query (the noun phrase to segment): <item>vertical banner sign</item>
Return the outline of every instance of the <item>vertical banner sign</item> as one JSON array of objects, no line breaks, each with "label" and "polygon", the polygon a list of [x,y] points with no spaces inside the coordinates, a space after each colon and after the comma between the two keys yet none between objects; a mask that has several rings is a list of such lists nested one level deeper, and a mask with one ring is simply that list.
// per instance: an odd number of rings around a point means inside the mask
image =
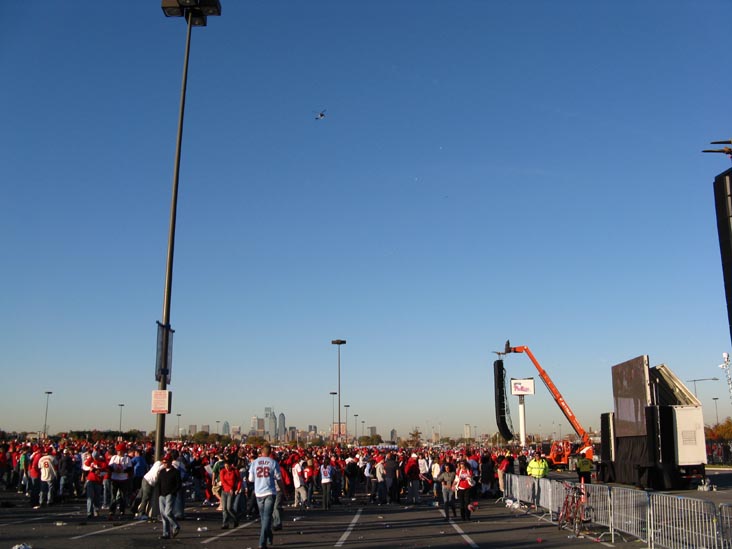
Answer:
[{"label": "vertical banner sign", "polygon": [[[171,384],[172,360],[173,338],[174,331],[170,327],[157,322],[158,327],[157,336],[156,366],[155,369],[155,380],[159,382],[165,374],[166,376],[166,384]],[[166,336],[168,339],[167,350],[168,348],[167,360],[163,361],[163,351]]]}]

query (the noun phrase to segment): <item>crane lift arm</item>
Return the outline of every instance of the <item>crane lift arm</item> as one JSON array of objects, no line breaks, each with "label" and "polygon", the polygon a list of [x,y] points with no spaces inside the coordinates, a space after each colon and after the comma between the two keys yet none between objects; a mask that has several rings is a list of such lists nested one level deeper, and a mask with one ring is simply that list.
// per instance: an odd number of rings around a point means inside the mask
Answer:
[{"label": "crane lift arm", "polygon": [[504,353],[525,353],[530,359],[536,368],[542,380],[565,416],[577,434],[582,440],[584,448],[592,448],[592,442],[589,435],[583,428],[575,415],[547,373],[538,362],[528,346],[510,347],[510,341],[506,341],[505,349]]}]

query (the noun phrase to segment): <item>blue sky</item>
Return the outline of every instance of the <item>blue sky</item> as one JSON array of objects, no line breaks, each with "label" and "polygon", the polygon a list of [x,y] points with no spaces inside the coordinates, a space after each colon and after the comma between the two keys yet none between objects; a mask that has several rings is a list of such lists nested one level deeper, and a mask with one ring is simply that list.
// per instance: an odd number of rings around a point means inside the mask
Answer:
[{"label": "blue sky", "polygon": [[[337,379],[335,337],[349,341],[342,349],[342,404],[349,403],[349,431],[355,414],[380,432],[441,429],[443,434],[460,434],[466,422],[482,433],[495,431],[492,362],[506,340],[531,347],[585,427],[599,428],[599,414],[612,409],[610,366],[641,354],[671,367],[681,379],[720,377],[697,385],[707,423],[715,420],[712,397],[718,397],[720,418],[732,414],[724,373],[716,367],[730,346],[713,203],[712,179],[730,166],[726,157],[700,154],[710,140],[730,138],[729,2],[630,2],[260,1],[222,0],[223,15],[193,31],[183,144],[171,321],[174,329],[173,409],[183,424],[247,423],[267,405],[287,415],[287,424],[328,426]],[[135,2],[123,9],[92,1],[65,4],[31,1],[4,5],[5,28],[0,37],[1,102],[4,114],[0,134],[0,235],[3,287],[0,297],[0,365],[6,397],[0,400],[0,429],[42,429],[46,389],[50,391],[49,431],[117,427],[123,402],[123,428],[152,429],[156,321],[161,318],[169,210],[185,33],[184,21],[164,18],[158,2]],[[569,426],[541,384],[526,405],[529,431],[568,431]],[[513,354],[505,362],[510,377],[537,376],[527,357]]]}]

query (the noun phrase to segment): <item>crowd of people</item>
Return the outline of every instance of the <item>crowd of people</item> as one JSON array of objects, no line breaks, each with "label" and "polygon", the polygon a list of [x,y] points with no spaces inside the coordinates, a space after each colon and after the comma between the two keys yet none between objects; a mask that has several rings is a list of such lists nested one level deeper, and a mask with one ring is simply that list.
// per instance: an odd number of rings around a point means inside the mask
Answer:
[{"label": "crowd of people", "polygon": [[63,440],[32,443],[0,440],[0,485],[27,495],[31,507],[37,509],[73,498],[85,499],[87,520],[130,518],[163,522],[163,539],[178,535],[187,499],[221,511],[221,529],[237,527],[242,519],[261,518],[262,532],[259,545],[264,548],[282,526],[282,512],[286,501],[299,510],[320,508],[326,512],[343,499],[355,500],[357,495],[364,497],[367,503],[377,505],[435,503],[444,507],[445,519],[456,518],[459,507],[461,520],[470,520],[480,498],[502,496],[506,471],[540,478],[548,473],[548,466],[538,450],[532,457],[528,451],[465,447],[449,448],[383,449],[378,447],[346,448],[338,445],[306,448],[255,446],[245,444],[201,445],[183,442],[168,442],[160,460],[155,462],[152,443],[139,444],[120,441],[92,442]]}]

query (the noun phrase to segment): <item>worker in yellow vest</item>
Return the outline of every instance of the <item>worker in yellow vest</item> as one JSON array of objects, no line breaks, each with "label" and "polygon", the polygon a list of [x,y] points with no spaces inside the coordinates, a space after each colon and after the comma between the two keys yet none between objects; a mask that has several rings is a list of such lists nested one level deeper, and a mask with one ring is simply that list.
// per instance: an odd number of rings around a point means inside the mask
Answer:
[{"label": "worker in yellow vest", "polygon": [[547,477],[549,469],[548,463],[542,456],[541,451],[537,450],[532,458],[529,462],[527,466],[527,474],[532,477],[538,479]]},{"label": "worker in yellow vest", "polygon": [[591,484],[591,473],[593,468],[593,464],[592,460],[588,459],[586,455],[588,448],[586,448],[581,451],[575,468],[578,475],[578,481],[587,484]]}]

